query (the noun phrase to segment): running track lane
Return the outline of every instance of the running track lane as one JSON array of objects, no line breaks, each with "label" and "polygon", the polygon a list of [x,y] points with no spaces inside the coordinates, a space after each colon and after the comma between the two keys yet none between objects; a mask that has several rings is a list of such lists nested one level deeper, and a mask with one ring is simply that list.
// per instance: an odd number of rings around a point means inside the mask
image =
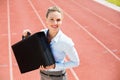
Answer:
[{"label": "running track lane", "polygon": [[[80,79],[86,80],[90,79],[89,80],[103,79],[101,80],[118,80],[119,78],[118,74],[120,73],[118,71],[120,66],[118,60],[117,60],[112,56],[92,38],[84,31],[80,28],[79,29],[79,25],[75,23],[75,22],[71,20],[71,18],[66,15],[65,16],[65,21],[62,28],[66,34],[67,34],[75,41],[76,47],[80,56],[81,60],[81,66],[78,68],[74,69]],[[36,31],[42,28],[43,27],[39,27],[42,26],[36,16],[32,10],[30,6],[27,1],[23,1],[21,0],[20,2],[16,1],[13,5],[13,1],[11,1],[11,6],[13,11],[10,10],[12,14],[12,18],[11,23],[12,21],[11,27],[13,27],[11,30],[11,31],[13,34],[11,40],[12,38],[12,44],[20,39],[21,39],[21,33],[24,28],[31,28],[31,30]],[[24,75],[20,75],[19,71],[18,71],[14,57],[13,56],[13,61],[14,68],[13,66],[14,76],[13,74],[15,80],[18,79],[26,80],[27,79],[29,80],[34,79],[35,75],[37,75],[36,78],[38,78],[39,74],[37,71],[31,72]],[[31,3],[33,3],[39,14],[42,18],[44,21],[44,13],[48,6],[54,5],[49,0],[44,1],[36,0],[35,2],[35,0]],[[63,6],[63,9],[68,9],[67,8],[69,6],[65,5],[67,6]],[[77,8],[76,7],[73,7],[67,11],[72,11],[72,9],[73,8]],[[75,20],[76,20],[73,16],[74,16],[74,12],[72,16]],[[83,14],[80,16],[84,16],[87,14]],[[21,3],[24,5],[17,5]],[[17,28],[15,24],[18,24],[18,26]],[[61,3],[60,6],[62,5],[64,3]],[[74,6],[75,5],[71,3],[71,5],[72,5]],[[61,2],[56,2],[57,4]],[[73,77],[71,77],[72,79],[70,80],[73,80]],[[13,9],[13,8],[17,7],[15,8],[17,9]],[[37,30],[36,27],[33,26],[37,26]],[[32,18],[33,20],[29,19]],[[45,3],[46,5],[46,6],[44,5]],[[114,75],[112,74],[113,72],[114,74]],[[19,12],[18,10],[19,7]],[[27,16],[22,16],[25,15]],[[21,9],[22,7],[22,11]],[[85,23],[87,23],[86,21]],[[0,27],[1,29],[1,25]],[[73,27],[74,25],[74,29]],[[74,31],[74,35],[73,33]],[[36,3],[37,2],[39,3]],[[78,21],[79,23],[79,20]],[[97,36],[98,38],[98,35]],[[78,71],[79,70],[81,71]],[[109,77],[110,76],[112,77]]]},{"label": "running track lane", "polygon": [[[0,57],[0,80],[9,80],[10,79],[9,74],[9,64],[8,49],[8,33],[7,29],[8,31],[7,26],[7,1],[5,0],[1,0],[0,3],[0,54],[1,52]],[[8,77],[5,77],[6,76]]]}]

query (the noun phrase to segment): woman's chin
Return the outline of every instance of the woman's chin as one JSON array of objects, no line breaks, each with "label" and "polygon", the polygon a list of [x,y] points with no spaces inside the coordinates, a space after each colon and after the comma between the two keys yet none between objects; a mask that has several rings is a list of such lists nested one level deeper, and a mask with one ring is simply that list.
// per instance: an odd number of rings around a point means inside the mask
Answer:
[{"label": "woman's chin", "polygon": [[59,30],[59,28],[52,28],[52,31],[56,31],[55,32]]}]

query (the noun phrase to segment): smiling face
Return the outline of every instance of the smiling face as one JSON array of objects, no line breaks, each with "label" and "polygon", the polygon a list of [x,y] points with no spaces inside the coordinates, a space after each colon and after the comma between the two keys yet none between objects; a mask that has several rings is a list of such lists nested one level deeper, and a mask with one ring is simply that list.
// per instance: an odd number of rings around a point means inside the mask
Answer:
[{"label": "smiling face", "polygon": [[50,31],[55,31],[56,33],[59,29],[62,23],[62,20],[63,18],[61,13],[57,11],[52,11],[54,12],[50,12],[48,15],[46,19],[46,23],[48,28]]}]

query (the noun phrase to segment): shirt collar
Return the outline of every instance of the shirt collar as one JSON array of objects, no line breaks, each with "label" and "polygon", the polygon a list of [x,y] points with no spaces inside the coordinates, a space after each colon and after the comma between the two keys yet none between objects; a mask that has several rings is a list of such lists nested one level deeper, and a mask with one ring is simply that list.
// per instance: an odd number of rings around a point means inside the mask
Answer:
[{"label": "shirt collar", "polygon": [[[58,32],[56,35],[51,41],[52,42],[57,42],[60,37],[63,33],[62,32],[60,28]],[[46,29],[44,30],[46,37],[47,35],[48,29]]]},{"label": "shirt collar", "polygon": [[62,32],[63,31],[59,30],[55,37],[50,41],[52,42],[54,42],[52,41],[57,42],[60,37],[62,33]]}]

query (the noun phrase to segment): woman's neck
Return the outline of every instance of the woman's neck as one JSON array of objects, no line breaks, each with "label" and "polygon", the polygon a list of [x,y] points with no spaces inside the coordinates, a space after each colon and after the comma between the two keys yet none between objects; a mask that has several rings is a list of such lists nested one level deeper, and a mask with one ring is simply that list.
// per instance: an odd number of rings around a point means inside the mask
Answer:
[{"label": "woman's neck", "polygon": [[49,29],[48,35],[50,39],[53,39],[56,35],[58,32],[59,31],[50,31]]}]

